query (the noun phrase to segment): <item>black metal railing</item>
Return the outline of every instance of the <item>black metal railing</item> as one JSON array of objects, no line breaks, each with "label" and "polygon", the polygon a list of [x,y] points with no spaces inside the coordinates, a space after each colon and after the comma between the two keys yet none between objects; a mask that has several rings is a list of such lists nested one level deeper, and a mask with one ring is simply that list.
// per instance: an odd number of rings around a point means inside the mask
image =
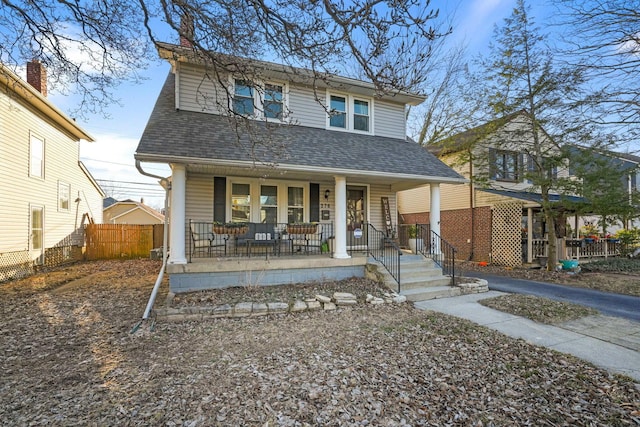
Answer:
[{"label": "black metal railing", "polygon": [[418,234],[418,246],[422,248],[417,251],[425,256],[430,258],[443,270],[443,274],[451,277],[455,285],[455,265],[456,251],[455,247],[445,240],[437,233],[429,228],[431,227],[426,224],[417,224]]},{"label": "black metal railing", "polygon": [[368,254],[381,263],[397,283],[398,287],[397,292],[401,292],[400,269],[400,258],[402,251],[396,243],[393,238],[387,236],[386,233],[376,229],[372,224],[366,224],[366,228],[368,236]]},{"label": "black metal railing", "polygon": [[330,244],[333,238],[333,223],[303,224],[267,223],[251,223],[215,224],[210,221],[199,221],[189,220],[187,235],[189,242],[189,259],[201,257],[231,257],[274,256],[302,254],[325,254],[330,257],[331,251]]}]

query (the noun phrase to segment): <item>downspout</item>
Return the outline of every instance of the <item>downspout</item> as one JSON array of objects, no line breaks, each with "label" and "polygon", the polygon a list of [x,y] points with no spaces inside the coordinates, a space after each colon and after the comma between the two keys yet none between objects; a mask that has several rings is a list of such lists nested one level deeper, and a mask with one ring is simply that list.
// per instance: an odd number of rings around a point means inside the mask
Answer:
[{"label": "downspout", "polygon": [[469,177],[470,181],[469,188],[469,198],[471,214],[471,235],[470,242],[471,244],[469,256],[469,261],[473,261],[474,257],[475,237],[474,239],[475,227],[475,211],[474,202],[475,200],[474,195],[473,172],[473,159],[471,149],[469,149]]},{"label": "downspout", "polygon": [[141,321],[133,328],[131,332],[135,332],[138,328],[149,316],[159,289],[161,283],[163,279],[168,257],[167,243],[168,239],[168,203],[170,184],[168,178],[152,174],[145,171],[142,168],[139,160],[136,160],[136,167],[141,174],[160,180],[160,185],[165,189],[165,198],[164,209],[165,215],[163,235],[163,248],[162,246],[163,262],[161,268],[155,283]]}]

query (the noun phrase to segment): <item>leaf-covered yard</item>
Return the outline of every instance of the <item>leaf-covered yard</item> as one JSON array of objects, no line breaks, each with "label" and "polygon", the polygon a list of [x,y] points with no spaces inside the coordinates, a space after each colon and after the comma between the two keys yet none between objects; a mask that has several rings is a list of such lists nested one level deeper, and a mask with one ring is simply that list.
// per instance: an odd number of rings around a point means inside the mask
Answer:
[{"label": "leaf-covered yard", "polygon": [[[637,425],[640,418],[640,392],[631,381],[610,374],[577,359],[507,337],[461,319],[414,309],[410,304],[373,306],[361,304],[333,312],[311,312],[254,318],[156,324],[152,332],[145,323],[134,335],[130,329],[140,319],[160,264],[151,260],[78,264],[49,274],[0,285],[1,345],[0,417],[6,425],[172,425],[189,426],[228,425],[267,426],[292,425],[392,426],[403,425]],[[360,285],[366,291],[372,284],[363,280]],[[167,291],[160,292],[159,305]]]}]

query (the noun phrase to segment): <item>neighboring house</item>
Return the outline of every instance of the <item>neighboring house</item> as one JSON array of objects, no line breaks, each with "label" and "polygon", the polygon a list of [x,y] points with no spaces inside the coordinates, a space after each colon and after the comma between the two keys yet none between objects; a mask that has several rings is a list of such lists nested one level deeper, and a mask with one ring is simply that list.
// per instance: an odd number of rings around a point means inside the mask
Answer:
[{"label": "neighboring house", "polygon": [[103,222],[106,224],[160,224],[164,223],[164,215],[143,203],[129,200],[117,201],[103,209]]},{"label": "neighboring house", "polygon": [[50,265],[81,256],[83,243],[83,224],[89,221],[102,222],[102,200],[105,195],[84,165],[79,160],[79,140],[92,142],[93,138],[51,103],[46,99],[46,74],[40,63],[34,62],[27,65],[27,84],[6,67],[0,65],[0,160],[0,178],[4,184],[0,188],[0,197],[3,201],[3,212],[0,219],[0,280],[27,274],[32,270],[34,264]]},{"label": "neighboring house", "polygon": [[[314,79],[311,71],[260,61],[243,61],[246,68],[241,76],[213,70],[195,57],[189,47],[159,43],[159,52],[172,66],[135,153],[136,161],[166,163],[171,167],[169,272],[171,288],[176,291],[215,286],[288,283],[307,280],[320,280],[364,275],[366,257],[351,257],[355,250],[367,250],[373,227],[390,235],[397,224],[396,191],[422,186],[431,187],[432,211],[438,210],[440,184],[463,183],[464,179],[430,153],[406,139],[406,115],[408,106],[420,104],[425,97],[408,93],[397,93],[379,97],[371,83],[336,76]],[[192,222],[247,223],[243,238],[235,238],[231,228],[218,233],[212,246],[204,240],[204,233],[194,232]],[[249,255],[261,244],[269,247],[257,264],[231,262],[224,266],[222,256]],[[194,249],[201,248],[201,243],[220,257],[188,263]],[[284,254],[307,253],[320,253],[324,258],[321,263],[302,256],[278,262]],[[286,224],[316,222],[315,232],[295,232]],[[211,281],[210,276],[222,270],[242,270]],[[250,120],[236,119],[235,115],[245,115]],[[207,76],[218,75],[214,84]],[[436,220],[432,226],[436,231],[439,224]]]},{"label": "neighboring house", "polygon": [[[441,159],[467,178],[476,177],[489,178],[481,186],[473,181],[461,186],[443,185],[441,189],[442,198],[440,215],[442,234],[458,249],[458,258],[479,261],[489,261],[499,264],[512,266],[535,261],[534,241],[546,238],[547,231],[540,204],[541,195],[531,191],[531,184],[524,179],[523,172],[530,164],[526,153],[532,142],[530,115],[521,111],[490,122],[451,137],[434,150]],[[429,205],[430,193],[424,189],[418,188],[398,193],[398,208],[403,222],[408,224],[430,222],[430,211],[423,208]],[[541,129],[539,135],[542,144],[551,147],[549,136]],[[555,176],[568,176],[568,168],[549,171]],[[559,201],[559,195],[550,195],[551,201]]]}]

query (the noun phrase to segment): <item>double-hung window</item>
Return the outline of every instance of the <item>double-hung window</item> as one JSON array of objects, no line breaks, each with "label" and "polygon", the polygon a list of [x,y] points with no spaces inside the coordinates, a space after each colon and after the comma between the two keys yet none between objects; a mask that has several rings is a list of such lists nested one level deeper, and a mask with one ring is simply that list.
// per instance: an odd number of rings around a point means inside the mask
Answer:
[{"label": "double-hung window", "polygon": [[265,84],[263,106],[264,116],[268,119],[275,119],[282,120],[283,117],[284,105],[283,86],[275,84]]},{"label": "double-hung window", "polygon": [[250,184],[234,183],[232,185],[232,222],[250,222],[251,214],[251,203]]},{"label": "double-hung window", "polygon": [[346,95],[328,94],[329,103],[328,122],[328,128],[340,129],[370,133],[372,120],[371,112],[372,108],[371,100],[364,99],[350,95]]},{"label": "double-hung window", "polygon": [[278,203],[277,199],[278,191],[278,187],[274,185],[261,185],[260,206],[260,221],[263,223],[268,223],[272,224],[277,223],[278,215]]},{"label": "double-hung window", "polygon": [[514,182],[520,180],[520,154],[516,152],[499,150],[491,150],[491,177],[496,180],[501,181],[510,181]]},{"label": "double-hung window", "polygon": [[236,79],[234,86],[233,111],[237,114],[247,116],[254,116],[254,89],[247,81]]},{"label": "double-hung window", "polygon": [[300,187],[288,187],[287,217],[288,223],[297,223],[304,222],[304,188]]}]

